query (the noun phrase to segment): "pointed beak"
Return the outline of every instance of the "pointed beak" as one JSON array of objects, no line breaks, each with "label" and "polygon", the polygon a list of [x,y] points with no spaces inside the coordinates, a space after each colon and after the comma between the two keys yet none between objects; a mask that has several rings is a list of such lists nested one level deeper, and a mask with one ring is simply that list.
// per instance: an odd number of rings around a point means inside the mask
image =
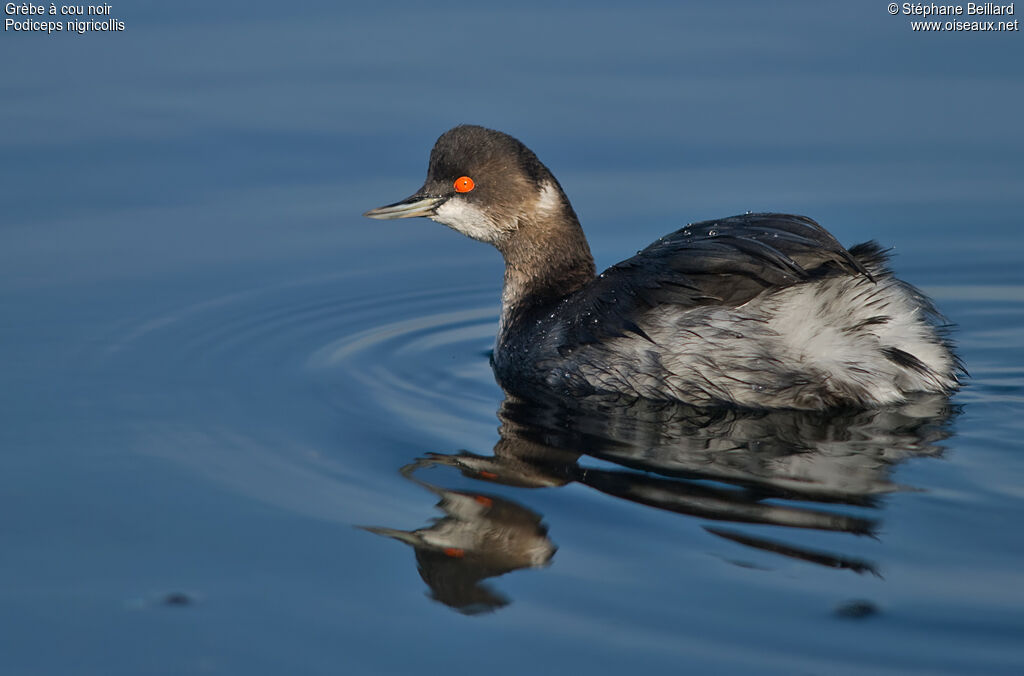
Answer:
[{"label": "pointed beak", "polygon": [[366,217],[383,220],[427,216],[433,215],[436,209],[447,198],[426,195],[422,192],[418,192],[402,201],[370,210],[362,214]]}]

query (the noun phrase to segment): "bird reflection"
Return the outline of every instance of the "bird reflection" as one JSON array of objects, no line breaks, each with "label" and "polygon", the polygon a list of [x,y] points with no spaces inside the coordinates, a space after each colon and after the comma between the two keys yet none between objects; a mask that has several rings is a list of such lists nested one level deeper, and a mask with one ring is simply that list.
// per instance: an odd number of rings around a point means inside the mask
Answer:
[{"label": "bird reflection", "polygon": [[[630,400],[614,396],[598,396],[566,401],[558,399],[527,400],[508,394],[498,412],[500,438],[491,455],[431,453],[402,468],[403,475],[437,494],[445,516],[426,528],[409,532],[377,527],[367,529],[413,546],[420,572],[435,599],[465,613],[492,611],[509,602],[482,582],[517,569],[546,565],[556,550],[539,515],[509,499],[490,494],[443,489],[422,479],[419,469],[448,466],[475,480],[521,488],[555,487],[575,482],[614,497],[668,511],[731,524],[762,524],[873,536],[880,525],[877,519],[845,513],[842,505],[877,509],[878,496],[905,488],[891,481],[892,467],[906,458],[941,455],[937,442],[949,437],[948,423],[955,411],[944,396],[924,396],[897,407],[836,412],[771,410],[701,409],[676,403]],[[733,527],[705,526],[706,532],[742,545],[824,566],[878,575],[874,562],[749,534]],[[606,462],[588,467],[588,458]]]},{"label": "bird reflection", "polygon": [[414,549],[420,575],[431,589],[433,598],[465,614],[475,614],[491,611],[508,604],[508,599],[481,582],[521,568],[542,566],[550,560],[557,549],[547,537],[547,528],[541,522],[541,516],[517,503],[495,495],[443,489],[414,476],[415,470],[430,464],[430,460],[420,460],[404,467],[401,471],[404,476],[433,492],[440,498],[437,507],[446,514],[429,527],[411,531],[367,526],[368,531],[393,538],[411,545]]}]

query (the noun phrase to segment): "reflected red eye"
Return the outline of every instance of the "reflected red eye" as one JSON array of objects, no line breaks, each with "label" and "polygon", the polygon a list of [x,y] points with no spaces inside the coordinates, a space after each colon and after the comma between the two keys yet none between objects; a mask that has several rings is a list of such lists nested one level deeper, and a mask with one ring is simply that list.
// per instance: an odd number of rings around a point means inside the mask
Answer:
[{"label": "reflected red eye", "polygon": [[473,190],[475,186],[474,180],[467,176],[463,176],[455,180],[454,185],[455,192],[463,193],[468,192]]}]

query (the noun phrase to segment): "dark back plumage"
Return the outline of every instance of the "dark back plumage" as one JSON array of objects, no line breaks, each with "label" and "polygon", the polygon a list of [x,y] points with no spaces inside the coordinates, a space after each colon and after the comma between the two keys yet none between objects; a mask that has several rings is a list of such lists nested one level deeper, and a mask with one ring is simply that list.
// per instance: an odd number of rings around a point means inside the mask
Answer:
[{"label": "dark back plumage", "polygon": [[634,256],[607,269],[592,283],[564,300],[573,310],[566,308],[562,316],[573,318],[564,338],[567,345],[587,344],[628,333],[644,334],[633,320],[647,310],[667,304],[688,308],[704,305],[740,306],[768,289],[779,289],[802,282],[831,275],[870,275],[866,269],[818,223],[804,216],[770,213],[752,213],[688,225],[659,239]]}]

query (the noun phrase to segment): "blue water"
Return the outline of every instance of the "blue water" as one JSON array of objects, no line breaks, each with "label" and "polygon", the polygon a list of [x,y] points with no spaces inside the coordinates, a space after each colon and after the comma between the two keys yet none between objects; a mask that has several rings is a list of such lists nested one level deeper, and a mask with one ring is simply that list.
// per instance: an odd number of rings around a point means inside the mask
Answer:
[{"label": "blue water", "polygon": [[[879,2],[827,7],[819,3],[531,3],[508,7],[399,3],[346,9],[334,3],[114,3],[124,32],[50,35],[5,32],[0,40],[0,498],[0,674],[552,673],[1021,673],[1024,669],[1024,455],[1024,139],[1024,51],[1019,33],[918,33]],[[921,400],[899,409],[845,416],[708,414],[665,406],[627,409],[600,402],[536,408],[505,398],[487,366],[498,310],[502,265],[497,252],[428,221],[370,222],[361,212],[406,196],[421,184],[433,139],[459,122],[480,123],[519,136],[556,173],[585,226],[599,267],[610,265],[686,222],[756,210],[810,214],[847,244],[874,238],[895,249],[898,274],[928,291],[951,321],[971,379],[952,401]]]}]

